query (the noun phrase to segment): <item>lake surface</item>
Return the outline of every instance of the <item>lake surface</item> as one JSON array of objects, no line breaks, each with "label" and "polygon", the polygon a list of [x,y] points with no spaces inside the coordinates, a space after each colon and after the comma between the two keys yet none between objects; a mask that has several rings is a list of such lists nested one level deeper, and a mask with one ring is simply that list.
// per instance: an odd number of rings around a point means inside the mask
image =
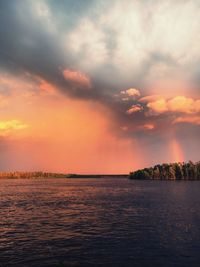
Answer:
[{"label": "lake surface", "polygon": [[175,266],[200,266],[200,182],[168,181],[137,181],[125,179],[100,178],[102,179],[60,179],[0,180],[0,267],[29,267],[80,266],[131,266],[135,267],[142,266],[164,266],[168,267]]}]

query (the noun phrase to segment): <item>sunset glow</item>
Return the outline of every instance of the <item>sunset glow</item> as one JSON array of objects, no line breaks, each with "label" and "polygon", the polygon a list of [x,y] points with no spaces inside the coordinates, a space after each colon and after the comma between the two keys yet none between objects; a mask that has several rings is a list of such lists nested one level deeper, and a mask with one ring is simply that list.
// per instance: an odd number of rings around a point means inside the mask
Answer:
[{"label": "sunset glow", "polygon": [[103,1],[74,5],[67,2],[39,1],[13,3],[12,7],[5,2],[5,8],[10,12],[3,14],[0,19],[3,26],[0,30],[2,41],[0,45],[0,122],[1,170],[42,170],[83,173],[123,173],[161,161],[168,162],[189,160],[198,160],[199,152],[200,108],[199,79],[199,22],[199,6],[195,1],[177,2],[170,1],[163,2],[127,1]]}]

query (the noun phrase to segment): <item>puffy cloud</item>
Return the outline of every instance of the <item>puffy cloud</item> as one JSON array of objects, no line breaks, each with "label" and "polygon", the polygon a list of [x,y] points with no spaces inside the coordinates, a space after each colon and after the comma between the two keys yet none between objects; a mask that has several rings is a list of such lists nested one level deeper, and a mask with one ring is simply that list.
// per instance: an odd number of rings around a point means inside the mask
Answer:
[{"label": "puffy cloud", "polygon": [[[188,98],[184,96],[177,96],[167,101],[167,106],[169,111],[174,112],[190,113],[194,113],[198,112],[198,99],[197,102],[191,98]],[[200,109],[200,106],[199,107]]]},{"label": "puffy cloud", "polygon": [[[156,134],[160,133],[162,135],[166,132],[166,128],[171,129],[168,131],[172,131],[175,129],[173,125],[177,124],[176,131],[180,127],[184,127],[183,125],[178,127],[178,124],[183,123],[188,123],[192,125],[200,125],[200,100],[188,97],[183,95],[179,96],[169,97],[158,95],[148,95],[136,100],[137,99],[132,100],[134,104],[129,108],[125,110],[126,115],[126,123],[128,127],[127,131],[131,133],[136,133],[140,132],[141,134],[145,132],[145,130],[154,130]],[[128,103],[130,103],[130,99],[129,102],[124,104],[124,108],[126,108]],[[127,116],[133,114],[135,116]]]},{"label": "puffy cloud", "polygon": [[72,83],[72,84],[76,86],[80,86],[84,88],[89,89],[91,88],[91,82],[89,76],[88,76],[85,74],[81,72],[77,71],[69,70],[70,69],[66,69],[63,71],[63,75],[66,80]]},{"label": "puffy cloud", "polygon": [[152,102],[147,103],[147,107],[149,108],[149,113],[147,114],[152,114],[156,115],[167,112],[176,113],[181,113],[194,114],[200,112],[200,100],[197,99],[197,100],[183,96],[177,96],[170,99],[166,99],[162,98],[154,101]]},{"label": "puffy cloud", "polygon": [[136,98],[140,96],[140,91],[138,89],[134,88],[132,88],[125,90],[121,91],[121,94],[127,96],[125,97],[129,98],[127,97]]},{"label": "puffy cloud", "polygon": [[90,69],[96,67],[99,65],[104,63],[107,58],[107,50],[105,40],[105,34],[103,30],[93,21],[85,18],[83,18],[79,26],[72,32],[66,37],[66,50],[70,49],[73,53],[77,54],[81,54],[85,55],[81,57],[79,61],[79,66],[83,67],[89,70],[92,70]]},{"label": "puffy cloud", "polygon": [[167,104],[165,99],[160,99],[158,100],[157,100],[153,102],[149,102],[147,105],[147,107],[148,107],[150,111],[149,114],[158,114],[163,113],[168,111],[168,109]]},{"label": "puffy cloud", "polygon": [[137,112],[141,112],[143,109],[143,107],[139,104],[135,104],[137,105],[132,105],[131,108],[130,108],[126,111],[127,115],[128,113],[129,115]]}]

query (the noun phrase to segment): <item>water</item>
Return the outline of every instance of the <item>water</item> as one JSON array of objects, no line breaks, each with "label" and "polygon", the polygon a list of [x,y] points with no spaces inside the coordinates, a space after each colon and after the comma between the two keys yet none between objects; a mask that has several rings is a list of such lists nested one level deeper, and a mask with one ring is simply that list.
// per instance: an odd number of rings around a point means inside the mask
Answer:
[{"label": "water", "polygon": [[0,267],[18,267],[91,266],[154,266],[181,266],[200,266],[200,182],[144,181],[130,181],[126,179],[108,179],[60,179],[0,180]]}]

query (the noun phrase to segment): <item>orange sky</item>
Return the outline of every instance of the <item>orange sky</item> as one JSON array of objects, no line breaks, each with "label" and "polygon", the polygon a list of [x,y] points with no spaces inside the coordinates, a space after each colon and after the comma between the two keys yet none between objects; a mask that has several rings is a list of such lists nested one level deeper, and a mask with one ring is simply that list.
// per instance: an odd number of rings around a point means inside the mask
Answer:
[{"label": "orange sky", "polygon": [[[5,75],[2,75],[1,83],[7,85],[11,89],[15,88],[7,99],[6,107],[4,105],[4,115],[1,119],[0,124],[1,135],[7,140],[7,152],[9,156],[10,169],[26,170],[39,170],[84,173],[127,173],[131,168],[140,166],[140,158],[134,156],[138,148],[132,139],[119,138],[113,135],[109,130],[110,119],[112,120],[109,110],[96,102],[71,99],[59,92],[59,90],[46,82],[40,80],[39,91],[34,92],[31,84],[21,77],[16,77]],[[134,154],[132,148],[136,149]]]},{"label": "orange sky", "polygon": [[[10,90],[9,95],[2,95],[1,106],[0,132],[5,144],[4,158],[9,164],[5,166],[5,170],[40,170],[56,172],[79,173],[127,173],[132,170],[153,164],[156,164],[158,159],[164,161],[184,161],[184,154],[173,127],[171,129],[170,139],[162,146],[152,147],[141,138],[134,135],[130,136],[130,122],[128,126],[121,124],[116,120],[115,116],[109,108],[96,101],[87,101],[70,98],[59,90],[56,86],[37,76],[33,76],[27,72],[22,75],[13,75],[6,73],[1,73],[0,84]],[[156,133],[159,129],[155,117],[166,112],[174,112],[174,109],[179,109],[185,114],[189,115],[195,107],[194,103],[197,103],[196,108],[198,108],[198,102],[185,97],[174,97],[168,100],[163,96],[141,97],[138,89],[130,89],[122,93],[123,97],[135,97],[139,98],[139,103],[147,101],[149,110],[146,116],[150,118],[150,122],[133,124],[131,131],[142,132],[147,136]],[[91,87],[89,79],[78,73],[78,83],[80,84],[83,77],[84,86]],[[136,110],[132,105],[131,111],[125,116],[131,116],[132,114],[140,112],[140,104]],[[76,79],[76,71],[73,74],[73,80]],[[154,117],[152,121],[151,111]],[[179,116],[176,120],[181,120]],[[125,135],[119,135],[120,132]]]}]

